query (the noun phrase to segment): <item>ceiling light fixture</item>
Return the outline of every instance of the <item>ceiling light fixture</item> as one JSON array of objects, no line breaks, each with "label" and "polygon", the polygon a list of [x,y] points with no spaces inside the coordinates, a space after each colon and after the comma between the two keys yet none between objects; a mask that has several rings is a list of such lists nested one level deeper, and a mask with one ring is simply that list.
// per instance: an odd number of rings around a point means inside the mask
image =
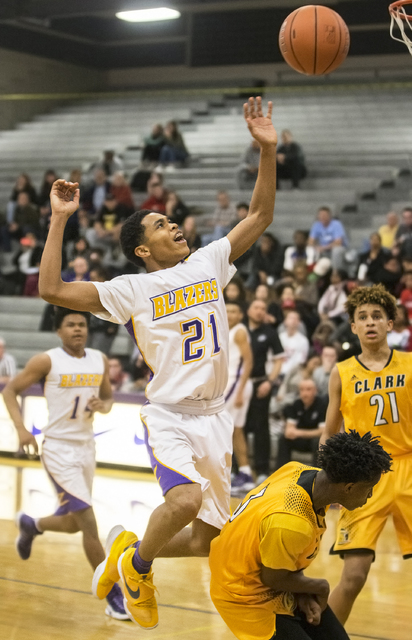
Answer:
[{"label": "ceiling light fixture", "polygon": [[154,8],[140,10],[124,11],[116,13],[117,18],[130,22],[147,22],[167,20],[176,19],[180,17],[181,15],[179,11],[166,7],[160,7]]}]

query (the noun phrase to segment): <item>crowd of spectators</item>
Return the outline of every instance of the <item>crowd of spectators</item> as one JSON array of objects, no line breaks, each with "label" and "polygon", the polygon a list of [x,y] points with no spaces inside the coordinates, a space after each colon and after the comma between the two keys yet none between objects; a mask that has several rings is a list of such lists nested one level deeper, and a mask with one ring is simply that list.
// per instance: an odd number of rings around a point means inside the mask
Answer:
[{"label": "crowd of spectators", "polygon": [[[398,315],[388,339],[393,348],[412,351],[412,207],[405,207],[400,215],[389,210],[386,223],[366,238],[359,254],[350,249],[347,231],[328,206],[320,206],[309,229],[295,229],[292,243],[285,247],[271,231],[264,233],[256,244],[235,262],[238,273],[225,290],[225,299],[240,304],[251,336],[265,336],[260,346],[256,338],[255,352],[267,338],[272,347],[255,354],[254,393],[251,404],[255,413],[245,428],[255,436],[254,470],[258,477],[270,472],[269,407],[284,426],[279,443],[278,463],[287,460],[294,449],[312,454],[323,423],[329,375],[334,362],[359,353],[359,343],[350,326],[345,308],[346,297],[355,286],[382,283],[399,300]],[[139,268],[126,261],[120,249],[119,238],[123,222],[135,209],[147,209],[164,214],[181,227],[191,253],[224,236],[248,214],[248,201],[234,202],[226,190],[217,192],[214,211],[198,230],[196,214],[175,191],[167,187],[167,171],[187,164],[190,155],[175,121],[164,125],[156,124],[144,142],[140,165],[132,177],[125,176],[123,161],[113,150],[105,150],[101,159],[85,172],[77,168],[62,176],[51,168],[46,171],[38,190],[26,173],[18,176],[0,220],[0,249],[3,255],[0,277],[0,295],[38,296],[38,275],[42,252],[50,221],[50,192],[53,182],[60,176],[80,183],[80,208],[69,220],[65,233],[62,261],[62,278],[66,281],[104,281],[125,273],[137,273]],[[115,390],[131,391],[143,389],[149,373],[140,353],[135,350],[126,359],[112,352],[118,326],[91,317],[88,346],[100,349],[111,357],[111,382]],[[290,131],[283,130],[277,156],[279,188],[286,179],[296,190],[307,174],[302,147],[294,141]],[[238,184],[241,189],[252,188],[256,180],[260,156],[259,148],[253,140],[245,151],[237,171]],[[14,373],[12,357],[5,354],[5,342],[0,339],[0,378]],[[41,325],[42,330],[51,330],[53,309],[46,308]],[[273,374],[268,385],[268,370]]]}]

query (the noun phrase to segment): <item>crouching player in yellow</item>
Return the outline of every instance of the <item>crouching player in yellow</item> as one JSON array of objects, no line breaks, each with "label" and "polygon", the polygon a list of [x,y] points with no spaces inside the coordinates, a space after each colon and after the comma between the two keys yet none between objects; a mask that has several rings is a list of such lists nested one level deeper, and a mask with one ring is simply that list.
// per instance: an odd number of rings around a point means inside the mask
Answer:
[{"label": "crouching player in yellow", "polygon": [[348,635],[328,605],[329,585],[326,580],[306,577],[303,572],[317,555],[325,528],[325,514],[330,503],[341,503],[348,511],[363,506],[372,495],[373,488],[384,474],[391,469],[391,457],[368,431],[363,437],[354,430],[334,435],[319,450],[319,469],[296,462],[287,463],[246,496],[224,527],[219,536],[212,541],[210,557],[211,579],[211,597],[218,611],[235,636],[241,640],[348,640]]}]

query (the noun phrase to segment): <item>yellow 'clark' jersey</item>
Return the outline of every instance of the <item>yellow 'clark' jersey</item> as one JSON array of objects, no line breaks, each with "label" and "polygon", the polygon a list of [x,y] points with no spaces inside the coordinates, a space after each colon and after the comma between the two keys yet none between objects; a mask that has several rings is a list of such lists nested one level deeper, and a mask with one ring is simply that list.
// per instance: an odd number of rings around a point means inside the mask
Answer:
[{"label": "yellow 'clark' jersey", "polygon": [[344,426],[346,431],[354,429],[362,435],[369,431],[380,438],[380,445],[395,458],[401,456],[412,454],[412,354],[397,351],[393,351],[386,366],[379,372],[372,371],[367,368],[354,356],[337,364],[342,384],[341,403],[340,409],[344,419]]},{"label": "yellow 'clark' jersey", "polygon": [[294,597],[287,593],[275,594],[273,590],[262,582],[260,575],[262,566],[280,570],[298,571],[307,567],[317,555],[322,536],[326,528],[324,511],[316,514],[312,500],[312,488],[319,469],[296,462],[292,462],[283,466],[260,485],[248,494],[224,526],[219,536],[212,541],[209,559],[212,577],[210,594],[214,597],[243,604],[259,605],[273,599],[273,612],[279,614],[291,614],[294,607]]}]

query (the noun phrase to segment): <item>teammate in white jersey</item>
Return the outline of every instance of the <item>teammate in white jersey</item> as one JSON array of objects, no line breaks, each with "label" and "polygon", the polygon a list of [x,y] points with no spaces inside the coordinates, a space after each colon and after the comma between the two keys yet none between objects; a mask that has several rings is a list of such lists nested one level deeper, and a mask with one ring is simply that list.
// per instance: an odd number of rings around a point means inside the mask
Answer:
[{"label": "teammate in white jersey", "polygon": [[66,222],[79,205],[78,184],[59,180],[54,183],[51,194],[52,215],[50,228],[41,263],[39,285],[41,295],[49,302],[91,312],[100,317],[127,326],[154,375],[145,392],[149,401],[142,409],[147,444],[153,467],[165,497],[165,502],[152,513],[143,539],[132,547],[125,539],[129,533],[114,529],[106,544],[112,548],[105,561],[95,572],[92,591],[102,599],[120,574],[124,586],[125,605],[134,621],[147,629],[154,628],[158,621],[151,566],[154,557],[208,556],[211,540],[216,537],[229,515],[230,481],[233,423],[224,408],[224,396],[228,374],[228,326],[222,291],[235,272],[232,263],[252,245],[272,221],[276,189],[276,132],[271,121],[272,103],[264,117],[260,98],[252,99],[243,107],[248,129],[261,146],[260,166],[249,214],[224,238],[190,255],[187,244],[180,230],[163,215],[146,210],[134,213],[124,223],[121,233],[121,246],[126,257],[134,263],[144,264],[147,273],[120,277],[105,283],[64,283],[61,279],[61,247]]},{"label": "teammate in white jersey", "polygon": [[[20,557],[25,561],[30,557],[34,538],[47,531],[71,533],[82,531],[84,552],[94,571],[106,556],[99,539],[96,521],[92,505],[92,485],[95,467],[95,446],[93,434],[93,416],[95,412],[109,413],[113,402],[106,355],[97,350],[86,348],[88,319],[87,313],[58,308],[55,318],[55,327],[62,342],[62,346],[37,355],[30,359],[23,371],[7,384],[3,391],[4,401],[16,428],[21,446],[27,453],[38,452],[36,438],[24,427],[17,396],[32,385],[39,382],[43,384],[49,412],[48,422],[42,431],[44,438],[42,446],[42,463],[58,495],[59,505],[54,515],[35,519],[20,511],[16,519],[19,529],[16,545]],[[107,596],[106,614],[121,620],[127,619],[123,604],[123,597],[119,585],[115,584]]]},{"label": "teammate in white jersey", "polygon": [[250,376],[253,366],[253,357],[248,330],[242,322],[243,311],[239,303],[233,302],[225,302],[229,328],[229,376],[225,394],[226,409],[232,417],[234,425],[233,442],[233,449],[238,468],[238,473],[232,481],[231,492],[233,496],[243,495],[249,492],[255,485],[252,475],[252,471],[248,461],[247,444],[243,428],[245,424],[248,409],[253,390],[253,386]]}]

